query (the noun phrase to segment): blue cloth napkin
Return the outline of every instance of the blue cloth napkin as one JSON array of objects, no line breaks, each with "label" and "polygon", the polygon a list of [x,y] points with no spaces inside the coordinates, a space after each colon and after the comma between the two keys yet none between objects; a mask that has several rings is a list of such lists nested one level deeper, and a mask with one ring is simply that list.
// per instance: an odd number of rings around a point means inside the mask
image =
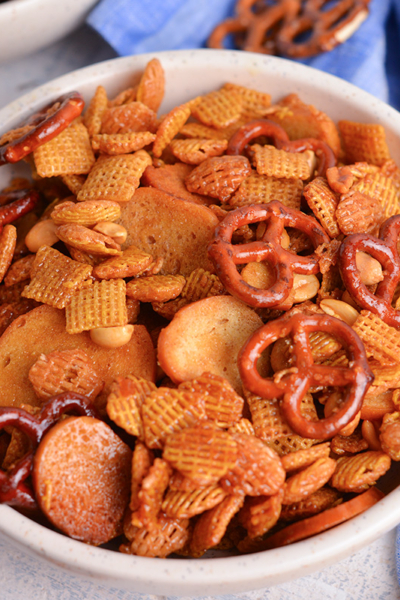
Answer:
[{"label": "blue cloth napkin", "polygon": [[[215,26],[223,19],[234,14],[235,0],[101,0],[90,14],[87,21],[121,56],[165,50],[191,49],[205,46],[207,38]],[[369,17],[349,40],[332,51],[312,58],[299,61],[342,78],[369,92],[400,110],[400,0],[371,0]]]}]

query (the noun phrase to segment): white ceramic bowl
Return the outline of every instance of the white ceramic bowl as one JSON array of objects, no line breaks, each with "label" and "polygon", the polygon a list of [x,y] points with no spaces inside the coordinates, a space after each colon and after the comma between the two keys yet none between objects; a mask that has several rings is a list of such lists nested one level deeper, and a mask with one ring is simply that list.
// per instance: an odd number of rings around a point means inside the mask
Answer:
[{"label": "white ceramic bowl", "polygon": [[[7,506],[0,506],[0,532],[10,543],[75,574],[94,579],[96,583],[149,594],[201,596],[242,592],[278,584],[319,570],[343,558],[368,544],[400,522],[400,488],[396,488],[400,475],[398,468],[396,473],[384,477],[383,484],[389,494],[370,510],[346,523],[315,537],[283,548],[245,556],[215,557],[207,559],[153,559],[124,555],[105,549],[91,547],[49,530],[26,518]],[[385,126],[392,155],[400,165],[400,114],[380,101],[349,84],[331,76],[283,59],[255,54],[225,51],[198,50],[194,51],[167,52],[158,54],[166,73],[166,98],[160,110],[161,114],[174,106],[195,96],[212,90],[225,82],[230,81],[271,93],[274,101],[291,92],[297,92],[303,100],[327,112],[333,119],[346,118],[363,122],[380,123]],[[85,68],[60,78],[28,94],[0,111],[0,133],[18,124],[21,119],[59,95],[77,89],[88,99],[98,84],[104,84],[110,96],[132,84],[153,54],[116,59]],[[0,167],[0,189],[20,167]]]},{"label": "white ceramic bowl", "polygon": [[98,0],[9,0],[0,4],[0,62],[7,62],[32,53],[66,36],[83,23],[90,9],[95,5]]}]

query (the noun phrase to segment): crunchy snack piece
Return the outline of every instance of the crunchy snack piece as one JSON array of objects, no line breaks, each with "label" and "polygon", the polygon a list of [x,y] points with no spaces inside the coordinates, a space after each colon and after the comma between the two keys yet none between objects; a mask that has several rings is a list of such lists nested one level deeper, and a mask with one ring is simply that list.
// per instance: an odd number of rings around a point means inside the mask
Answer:
[{"label": "crunchy snack piece", "polygon": [[35,260],[31,269],[31,281],[24,289],[21,295],[26,298],[29,298],[57,308],[64,308],[71,300],[73,293],[90,277],[92,270],[92,266],[82,264],[70,259],[54,249],[47,246],[42,246],[37,253]]},{"label": "crunchy snack piece", "polygon": [[155,112],[157,112],[164,96],[165,80],[164,71],[160,62],[157,58],[152,58],[147,64],[139,83],[136,96],[137,100],[148,106],[150,108]]},{"label": "crunchy snack piece", "polygon": [[107,415],[120,427],[121,427],[130,434],[136,436],[143,441],[144,433],[140,409],[146,397],[157,389],[154,383],[145,379],[132,376],[127,377],[117,377],[116,381],[112,384],[107,401]]},{"label": "crunchy snack piece", "polygon": [[21,299],[13,302],[0,305],[0,336],[4,333],[8,326],[18,317],[30,311],[38,305],[35,301],[21,298]]},{"label": "crunchy snack piece", "polygon": [[206,415],[208,419],[216,423],[219,427],[226,428],[230,427],[238,421],[242,415],[244,401],[242,397],[238,395],[226,379],[220,376],[209,373],[204,373],[200,376],[190,381],[183,382],[179,386],[180,389],[202,394],[204,397]]},{"label": "crunchy snack piece", "polygon": [[341,145],[338,130],[332,119],[327,115],[312,105],[305,105],[296,93],[292,93],[280,100],[276,107],[280,109],[268,114],[269,119],[279,124],[288,134],[290,140],[294,140],[308,138],[315,138],[323,141],[331,147],[337,157],[341,154]]},{"label": "crunchy snack piece", "polygon": [[258,550],[264,550],[284,546],[323,532],[365,511],[383,498],[384,494],[376,488],[372,488],[367,491],[346,502],[332,508],[327,509],[321,513],[290,525],[269,537],[259,545]]},{"label": "crunchy snack piece", "polygon": [[330,448],[330,442],[326,442],[314,446],[310,449],[300,450],[298,452],[290,453],[282,457],[282,464],[286,472],[295,470],[306,467],[312,464],[315,460],[329,456]]},{"label": "crunchy snack piece", "polygon": [[228,432],[232,434],[237,434],[235,433],[242,434],[250,435],[254,436],[255,434],[254,428],[251,422],[246,418],[242,418],[233,425],[229,427]]},{"label": "crunchy snack piece", "polygon": [[132,554],[140,556],[165,558],[170,554],[182,549],[188,542],[190,533],[189,528],[189,521],[185,519],[181,520],[173,519],[160,515],[158,523],[159,527],[153,531],[149,531],[144,527],[139,528],[133,526],[129,528],[129,544],[125,544],[120,547],[121,552]]},{"label": "crunchy snack piece", "polygon": [[218,199],[223,203],[227,202],[243,180],[251,173],[251,168],[249,162],[246,157],[240,156],[224,156],[206,159],[189,174],[185,181],[188,191],[210,196]]},{"label": "crunchy snack piece", "polygon": [[101,134],[117,134],[148,131],[154,134],[156,127],[156,123],[157,117],[154,111],[141,102],[134,101],[126,104],[110,107],[104,111],[102,121]]},{"label": "crunchy snack piece", "polygon": [[63,350],[50,353],[47,355],[41,354],[29,371],[29,378],[34,388],[36,395],[42,399],[47,399],[55,395],[65,392],[75,392],[83,395],[91,399],[96,398],[103,388],[104,383],[97,372],[95,366],[89,356],[81,349]]},{"label": "crunchy snack piece", "polygon": [[216,129],[196,122],[187,122],[180,130],[180,135],[181,135],[187,138],[212,139],[217,140],[229,140],[229,137],[227,136],[224,128],[220,129]]},{"label": "crunchy snack piece", "polygon": [[391,459],[386,453],[382,452],[367,451],[350,457],[340,457],[337,461],[336,470],[332,477],[330,484],[335,488],[343,492],[361,492],[367,489],[373,484],[389,469],[391,463]]},{"label": "crunchy snack piece", "polygon": [[90,143],[88,132],[85,126],[79,122],[74,122],[53,139],[37,148],[33,154],[35,164],[38,174],[42,177],[51,177],[59,175],[71,175],[88,174],[95,162],[95,158]]},{"label": "crunchy snack piece", "polygon": [[111,108],[115,106],[119,106],[130,103],[136,101],[137,92],[138,84],[127,88],[123,90],[119,93],[112,99],[108,101],[108,108]]},{"label": "crunchy snack piece", "polygon": [[[237,358],[239,351],[250,334],[261,326],[262,321],[255,312],[241,302],[230,296],[213,296],[185,306],[176,314],[172,322],[161,332],[158,342],[158,354],[160,365],[173,381],[180,382],[196,378],[206,371],[225,377],[235,390],[240,393],[242,385],[237,366]],[[265,360],[260,366],[261,371],[265,370],[266,365]],[[211,356],[209,351],[210,347],[214,348]]]},{"label": "crunchy snack piece", "polygon": [[92,149],[108,155],[115,155],[126,154],[137,151],[149,145],[155,140],[156,136],[154,133],[145,131],[141,132],[116,133],[112,134],[97,134],[92,137]]},{"label": "crunchy snack piece", "polygon": [[165,442],[169,435],[195,425],[200,421],[206,418],[204,406],[204,399],[200,394],[163,387],[160,387],[145,398],[141,409],[146,443],[149,448],[163,448]]},{"label": "crunchy snack piece", "polygon": [[121,255],[107,259],[102,262],[94,268],[93,274],[97,277],[101,279],[123,278],[128,277],[134,277],[140,274],[151,265],[153,261],[153,257],[149,254],[140,250],[136,246],[132,245],[125,249]]},{"label": "crunchy snack piece", "polygon": [[178,139],[170,141],[170,148],[175,157],[181,161],[193,165],[197,165],[209,158],[222,155],[226,149],[228,144],[227,140],[199,139],[194,138],[190,139]]},{"label": "crunchy snack piece", "polygon": [[345,455],[358,453],[368,449],[368,445],[367,443],[358,430],[357,430],[348,436],[341,435],[339,434],[333,437],[331,441],[331,450],[334,454],[339,455]]},{"label": "crunchy snack piece", "polygon": [[220,480],[220,484],[227,492],[235,494],[243,494],[251,496],[270,495],[276,494],[284,484],[285,474],[281,461],[277,453],[266,445],[259,439],[255,437],[242,434],[233,434],[232,436],[237,445],[237,457],[236,462]]},{"label": "crunchy snack piece", "polygon": [[78,201],[91,200],[109,200],[117,202],[127,202],[131,198],[139,184],[140,177],[147,165],[151,163],[151,159],[147,152],[140,150],[137,153],[125,155],[113,156],[108,157],[104,156],[100,156],[91,170],[89,175],[77,197]]},{"label": "crunchy snack piece", "polygon": [[57,236],[65,243],[70,246],[89,254],[96,254],[104,256],[115,255],[119,255],[122,253],[120,244],[116,243],[111,237],[95,231],[81,225],[75,224],[65,224],[57,227],[56,232]]},{"label": "crunchy snack piece", "polygon": [[201,556],[205,551],[215,546],[221,541],[232,518],[239,510],[242,506],[245,498],[242,496],[229,495],[219,504],[212,509],[202,514],[194,528],[190,546],[190,551],[192,556],[197,557]]},{"label": "crunchy snack piece", "polygon": [[140,491],[138,493],[139,507],[136,513],[132,515],[131,521],[134,526],[145,527],[147,531],[151,531],[159,529],[158,515],[161,509],[163,497],[168,485],[169,480],[173,470],[167,462],[159,458],[155,458],[154,462],[150,467],[148,472],[142,480]]},{"label": "crunchy snack piece", "polygon": [[129,500],[131,451],[105,423],[90,417],[72,417],[58,422],[45,436],[36,452],[33,471],[33,483],[38,503],[43,512],[58,529],[78,540],[97,545],[108,541],[121,533],[123,516]]},{"label": "crunchy snack piece", "polygon": [[6,224],[2,229],[0,235],[0,282],[3,280],[11,264],[13,257],[16,245],[17,237],[17,232],[16,227],[10,224]]},{"label": "crunchy snack piece", "polygon": [[184,201],[153,188],[147,187],[141,187],[135,193],[134,198],[123,207],[119,223],[127,229],[128,235],[124,248],[134,244],[143,251],[164,259],[160,274],[180,274],[187,277],[195,268],[211,269],[211,263],[207,255],[207,249],[219,220],[207,207]]},{"label": "crunchy snack piece", "polygon": [[84,288],[72,295],[71,301],[66,310],[66,329],[68,333],[76,333],[102,327],[113,327],[127,325],[127,317],[125,295],[126,297],[126,282],[122,279],[108,280],[96,281],[89,287]]},{"label": "crunchy snack piece", "polygon": [[335,471],[336,465],[336,461],[328,457],[321,457],[311,464],[299,472],[294,474],[285,481],[284,488],[284,493],[282,501],[283,504],[291,504],[302,500],[324,486],[329,480]]},{"label": "crunchy snack piece", "polygon": [[252,147],[252,159],[257,171],[261,175],[266,175],[272,177],[290,179],[297,178],[303,180],[307,179],[311,176],[310,167],[307,158],[303,153],[293,153],[282,150],[278,150],[274,146],[254,144]]},{"label": "crunchy snack piece", "polygon": [[356,190],[367,196],[377,200],[380,203],[385,219],[400,213],[400,208],[398,192],[392,180],[379,172],[366,175],[365,177],[360,179],[352,186],[351,190]]},{"label": "crunchy snack piece", "polygon": [[391,158],[390,154],[386,141],[386,137],[384,127],[378,124],[371,124],[359,123],[347,120],[339,120],[338,126],[344,147],[347,163],[365,162],[373,165],[382,166],[385,162]]},{"label": "crunchy snack piece", "polygon": [[266,93],[229,82],[222,85],[222,90],[226,90],[229,92],[239,93],[242,98],[242,102],[241,117],[249,121],[266,113],[265,110],[269,108],[271,103],[271,98],[270,94]]},{"label": "crunchy snack piece", "polygon": [[299,211],[300,207],[301,198],[303,187],[303,183],[301,179],[283,179],[260,174],[253,170],[248,177],[244,179],[237,190],[229,200],[229,205],[235,207],[245,206],[251,204],[263,204],[273,200],[278,200],[284,205]]},{"label": "crunchy snack piece", "polygon": [[193,166],[180,162],[170,165],[166,165],[157,168],[153,166],[147,167],[141,179],[141,185],[154,187],[162,191],[178,198],[199,204],[203,204],[207,205],[214,200],[202,195],[189,192],[185,185],[185,178],[193,171]]},{"label": "crunchy snack piece", "polygon": [[142,277],[138,279],[129,281],[127,284],[126,292],[129,297],[136,299],[142,302],[164,302],[176,298],[181,292],[185,284],[185,278],[181,275],[155,275],[153,276]]},{"label": "crunchy snack piece", "polygon": [[204,125],[220,129],[233,123],[238,120],[241,115],[243,104],[243,98],[241,94],[238,90],[220,88],[220,90],[211,92],[202,97],[201,101],[193,110],[193,116]]},{"label": "crunchy snack piece", "polygon": [[90,227],[102,221],[116,221],[120,216],[121,210],[120,205],[116,202],[102,200],[90,201],[90,200],[78,203],[72,202],[67,200],[56,205],[51,213],[51,218],[57,225],[70,224],[75,224]]},{"label": "crunchy snack piece", "polygon": [[331,238],[336,238],[340,233],[336,215],[336,211],[339,201],[338,195],[333,192],[325,179],[321,177],[317,177],[305,186],[304,193],[308,206],[310,207],[314,214]]},{"label": "crunchy snack piece", "polygon": [[4,278],[4,283],[6,287],[10,287],[19,283],[24,282],[28,279],[30,279],[31,268],[32,268],[36,255],[34,254],[30,254],[17,260],[11,264]]},{"label": "crunchy snack piece", "polygon": [[191,101],[174,108],[165,116],[157,130],[156,134],[156,138],[153,144],[153,155],[156,157],[160,157],[163,151],[180,130],[191,114],[193,105]]},{"label": "crunchy snack piece", "polygon": [[190,479],[199,486],[213,485],[231,469],[235,466],[237,458],[237,443],[231,435],[211,425],[198,425],[167,436],[163,453],[163,458],[182,474]]},{"label": "crunchy snack piece", "polygon": [[108,100],[106,91],[104,87],[100,85],[96,89],[95,93],[92,98],[83,117],[83,122],[87,129],[90,137],[100,132],[102,124],[102,117],[104,112],[108,106]]},{"label": "crunchy snack piece", "polygon": [[189,491],[173,490],[169,489],[162,503],[162,510],[168,517],[175,518],[190,518],[212,508],[220,503],[227,495],[225,491],[218,485],[212,485]]},{"label": "crunchy snack piece", "polygon": [[389,364],[397,362],[400,349],[400,332],[386,324],[383,320],[373,313],[363,310],[358,318],[352,326],[354,330],[359,336],[363,342],[366,350],[367,356],[372,356],[377,360],[383,364]]},{"label": "crunchy snack piece", "polygon": [[324,486],[300,501],[292,504],[282,506],[282,509],[280,515],[280,520],[284,522],[292,522],[302,520],[323,512],[325,510],[332,508],[341,503],[342,499],[341,494],[336,490],[327,486]]},{"label": "crunchy snack piece", "polygon": [[377,200],[358,191],[351,190],[346,194],[342,195],[338,204],[335,215],[341,232],[347,235],[355,233],[367,233],[376,231],[384,219],[383,208]]},{"label": "crunchy snack piece", "polygon": [[154,461],[154,453],[146,447],[145,444],[140,441],[136,441],[134,450],[132,454],[131,475],[131,494],[129,508],[132,512],[136,511],[140,505],[139,495],[138,495],[141,488],[142,482],[149,472],[150,468]]},{"label": "crunchy snack piece", "polygon": [[246,498],[244,505],[239,514],[240,523],[247,531],[248,537],[252,539],[263,535],[271,529],[277,522],[281,513],[282,507],[283,487],[277,493],[271,496],[266,496]]},{"label": "crunchy snack piece", "polygon": [[380,429],[379,441],[381,442],[382,449],[392,460],[399,461],[400,459],[400,445],[399,441],[400,421],[400,414],[397,410],[392,413],[384,415]]},{"label": "crunchy snack piece", "polygon": [[66,174],[68,175],[61,175],[60,177],[62,181],[68,188],[74,196],[77,196],[83,185],[86,179],[85,175]]}]

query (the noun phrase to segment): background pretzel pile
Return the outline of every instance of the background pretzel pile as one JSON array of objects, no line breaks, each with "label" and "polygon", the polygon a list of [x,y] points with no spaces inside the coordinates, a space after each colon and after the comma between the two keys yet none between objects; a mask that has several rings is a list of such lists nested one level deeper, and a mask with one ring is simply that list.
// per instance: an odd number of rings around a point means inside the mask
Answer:
[{"label": "background pretzel pile", "polygon": [[0,194],[0,363],[3,367],[0,391],[0,500],[76,539],[96,545],[114,540],[122,552],[150,557],[201,556],[210,549],[247,553],[283,546],[319,533],[368,509],[382,498],[381,479],[400,458],[400,260],[398,242],[400,227],[400,169],[392,159],[382,126],[344,120],[335,125],[328,115],[291,94],[272,105],[270,94],[227,82],[220,88],[158,115],[164,92],[164,71],[158,59],[152,59],[132,86],[111,99],[100,85],[86,108],[78,91],[61,98],[0,139],[1,162],[27,161],[33,180],[15,179]]},{"label": "background pretzel pile", "polygon": [[238,49],[254,52],[279,55],[294,58],[304,58],[331,50],[348,39],[358,28],[367,17],[369,0],[337,0],[333,3],[328,0],[277,0],[272,2],[255,0],[237,0],[234,17],[222,21],[213,31],[208,40],[208,47],[213,48],[223,48],[232,36]]}]

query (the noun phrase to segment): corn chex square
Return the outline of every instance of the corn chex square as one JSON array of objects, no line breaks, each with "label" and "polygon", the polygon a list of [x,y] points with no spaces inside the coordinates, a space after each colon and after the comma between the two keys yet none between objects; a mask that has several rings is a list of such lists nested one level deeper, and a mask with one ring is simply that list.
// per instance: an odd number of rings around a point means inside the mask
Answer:
[{"label": "corn chex square", "polygon": [[131,154],[112,156],[100,156],[93,167],[77,197],[78,201],[93,200],[108,200],[120,202],[126,202],[130,200],[136,189],[139,185],[140,178],[146,167],[153,163],[150,156],[145,150],[139,150],[138,152]]},{"label": "corn chex square", "polygon": [[35,165],[39,176],[44,177],[49,177],[72,174],[76,175],[89,173],[95,161],[95,157],[91,146],[88,132],[85,126],[80,122],[72,122],[67,128],[54,138],[36,149],[33,154]]},{"label": "corn chex square", "polygon": [[46,246],[42,246],[37,253],[31,271],[31,281],[24,289],[21,296],[61,309],[68,305],[72,296],[84,283],[90,276],[92,272],[92,266],[80,263],[69,258],[51,247]]},{"label": "corn chex square", "polygon": [[108,327],[123,326],[127,324],[126,294],[126,285],[123,279],[109,280],[95,281],[91,286],[81,289],[72,296],[71,302],[66,309],[66,328],[67,332],[72,334],[101,327]]},{"label": "corn chex square", "polygon": [[252,147],[253,155],[253,161],[259,174],[266,175],[273,177],[291,179],[298,178],[302,180],[308,179],[311,174],[310,166],[304,153],[293,153],[282,150],[278,150],[274,146],[254,144]]}]

